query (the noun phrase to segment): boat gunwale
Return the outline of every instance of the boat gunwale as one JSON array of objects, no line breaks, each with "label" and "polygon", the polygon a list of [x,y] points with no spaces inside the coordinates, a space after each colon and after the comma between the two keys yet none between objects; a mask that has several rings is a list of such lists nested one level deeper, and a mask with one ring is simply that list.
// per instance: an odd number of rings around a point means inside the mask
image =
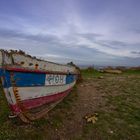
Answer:
[{"label": "boat gunwale", "polygon": [[31,69],[24,67],[26,68],[20,68],[22,67],[18,68],[16,65],[16,67],[12,66],[4,66],[1,68],[9,71],[20,72],[27,72],[31,73],[29,72],[37,73],[50,74],[56,74],[65,75],[70,74],[77,75],[77,73],[75,72],[68,72],[70,71],[67,72],[53,71],[39,70]]},{"label": "boat gunwale", "polygon": [[2,52],[2,54],[5,53],[12,57],[13,59],[13,55],[17,55],[26,56],[24,57],[30,58],[35,60],[44,62],[57,65],[60,66],[65,66],[71,68],[73,68],[73,66],[68,64],[62,64],[55,62],[50,61],[40,58],[35,57],[37,56],[32,56],[28,54],[23,51],[22,52],[24,53],[20,53],[21,50],[7,50],[9,51],[2,49],[0,49],[0,52]]}]

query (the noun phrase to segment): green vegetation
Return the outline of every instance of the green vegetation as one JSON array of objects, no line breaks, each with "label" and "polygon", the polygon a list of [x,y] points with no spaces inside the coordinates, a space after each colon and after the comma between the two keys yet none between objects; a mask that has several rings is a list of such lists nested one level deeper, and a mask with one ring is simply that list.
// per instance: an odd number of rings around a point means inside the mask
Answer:
[{"label": "green vegetation", "polygon": [[140,70],[127,70],[123,73],[125,74],[129,74],[127,75],[132,74],[138,74],[139,75],[140,74]]},{"label": "green vegetation", "polygon": [[104,73],[100,73],[100,72],[96,70],[91,68],[92,69],[83,69],[81,70],[82,76],[84,79],[88,78],[92,78],[102,76],[103,74]]},{"label": "green vegetation", "polygon": [[0,83],[0,122],[1,126],[7,119],[8,114],[9,116],[9,109],[5,96],[3,94],[2,88]]},{"label": "green vegetation", "polygon": [[83,130],[83,137],[86,139],[90,138],[92,139],[96,138],[101,139],[110,139],[114,140],[123,139],[129,139],[138,140],[140,137],[140,76],[140,72],[138,71],[133,71],[129,70],[119,75],[106,75],[106,76],[103,80],[95,79],[96,81],[99,85],[97,88],[100,94],[104,96],[105,103],[104,104],[99,106],[98,111],[99,116],[98,120],[94,125],[90,123],[86,123]]},{"label": "green vegetation", "polygon": [[[140,71],[129,70],[124,72],[121,74],[109,74],[101,73],[93,69],[89,69],[85,70],[81,70],[83,78],[87,83],[89,79],[91,84],[92,80],[96,84],[95,87],[103,103],[96,108],[96,112],[98,113],[98,121],[94,124],[85,122],[83,118],[82,135],[74,138],[72,138],[77,140],[94,139],[115,140],[122,139],[138,140],[140,137]],[[10,112],[1,87],[0,88],[0,140],[7,140],[5,139],[12,140],[21,139],[25,140],[26,139],[30,140],[34,139],[35,140],[52,139],[53,134],[55,139],[57,139],[57,133],[58,129],[65,129],[64,126],[65,120],[72,120],[74,115],[71,110],[78,98],[77,87],[75,86],[72,92],[59,104],[43,118],[36,121],[30,124],[24,124],[18,119],[9,119],[8,116]],[[103,77],[100,80],[101,75]]]}]

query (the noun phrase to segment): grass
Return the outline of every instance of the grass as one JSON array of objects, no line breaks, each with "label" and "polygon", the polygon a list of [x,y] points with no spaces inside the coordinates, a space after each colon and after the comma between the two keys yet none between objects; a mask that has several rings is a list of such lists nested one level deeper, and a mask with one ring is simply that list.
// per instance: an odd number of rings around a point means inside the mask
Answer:
[{"label": "grass", "polygon": [[[81,136],[74,139],[81,140],[89,139],[118,140],[122,140],[126,139],[131,140],[136,140],[140,139],[140,80],[140,71],[130,71],[130,70],[118,75],[114,74],[104,74],[99,72],[95,70],[81,70],[84,81],[90,79],[97,83],[98,86],[96,87],[99,94],[103,95],[103,100],[105,103],[100,105],[97,109],[98,116],[98,120],[95,124],[89,123],[83,123],[83,130]],[[33,140],[31,139],[38,140],[42,140],[47,138],[48,140],[52,138],[52,136],[57,134],[57,130],[63,128],[64,120],[67,119],[71,120],[75,114],[70,113],[73,105],[78,99],[77,87],[75,86],[72,92],[59,104],[45,117],[36,121],[31,124],[24,124],[18,120],[12,120],[8,118],[10,111],[2,91],[2,89],[0,86],[0,140],[19,140],[17,139],[26,140],[24,139]],[[99,79],[100,75],[104,77],[103,79]],[[55,136],[54,139],[58,139]]]},{"label": "grass", "polygon": [[[140,76],[140,72],[130,71],[126,71],[126,72],[120,75],[114,75],[108,78],[105,78],[105,80],[100,80],[96,79],[98,84],[101,86],[98,89],[100,93],[104,95],[104,99],[106,99],[106,101],[105,106],[100,106],[98,110],[99,117],[97,122],[95,125],[89,124],[90,123],[85,124],[83,131],[83,137],[85,137],[85,139],[91,138],[92,139],[96,138],[97,139],[110,139],[114,140],[123,139],[138,140],[140,137]],[[130,77],[127,76],[130,75]]]},{"label": "grass", "polygon": [[[46,139],[46,134],[49,140],[49,138],[50,137],[51,138],[55,130],[56,130],[63,125],[63,121],[67,116],[67,118],[70,117],[70,113],[68,117],[67,114],[68,116],[67,112],[71,109],[72,105],[72,103],[76,100],[78,96],[76,93],[77,88],[75,86],[69,95],[51,111],[50,111],[49,115],[36,121],[35,121],[31,124],[26,124],[22,123],[19,119],[9,119],[8,116],[10,112],[7,102],[4,96],[4,94],[2,90],[2,87],[0,87],[0,140],[19,140],[17,139],[24,140],[26,139],[31,140],[39,140]],[[71,115],[73,115],[72,113]]]},{"label": "grass", "polygon": [[140,74],[140,70],[127,70],[123,73],[127,75],[139,74],[138,75]]},{"label": "grass", "polygon": [[96,78],[103,75],[103,73],[101,73],[98,71],[94,69],[89,69],[91,70],[86,69],[82,69],[81,72],[82,76],[84,79],[91,78]]},{"label": "grass", "polygon": [[[0,86],[0,124],[3,124],[7,120],[6,118],[7,118],[8,115],[9,114],[9,108],[8,108],[8,105],[5,98],[5,96],[3,96],[3,91],[2,91],[2,87]],[[0,84],[1,85],[1,84]]]}]

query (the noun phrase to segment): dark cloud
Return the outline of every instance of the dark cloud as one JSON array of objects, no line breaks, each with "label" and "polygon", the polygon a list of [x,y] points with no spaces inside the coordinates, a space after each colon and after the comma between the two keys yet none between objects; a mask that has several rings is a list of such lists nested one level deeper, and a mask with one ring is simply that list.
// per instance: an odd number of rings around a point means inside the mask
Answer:
[{"label": "dark cloud", "polygon": [[0,29],[0,37],[7,38],[19,38],[31,40],[43,42],[55,42],[59,40],[57,37],[57,36],[49,34],[45,35],[37,34],[38,35],[26,34],[24,33],[19,31],[11,30],[4,29]]},{"label": "dark cloud", "polygon": [[90,40],[94,40],[99,37],[104,36],[102,34],[90,33],[77,33],[76,35],[80,37],[82,37]]},{"label": "dark cloud", "polygon": [[[35,55],[48,58],[47,53],[49,56],[49,54],[53,56],[54,55],[58,56],[57,60],[65,61],[63,60],[65,59],[66,61],[70,60],[72,61],[73,60],[77,62],[78,63],[85,63],[87,64],[94,63],[96,64],[101,63],[101,64],[105,62],[106,63],[110,61],[108,60],[114,56],[111,56],[101,52],[94,48],[88,48],[88,46],[84,45],[79,45],[71,43],[67,44],[67,42],[63,42],[63,39],[59,39],[57,36],[49,35],[50,34],[44,35],[27,35],[27,34],[16,31],[16,32],[12,30],[2,30],[1,28],[0,33],[0,38],[6,38],[5,44],[4,44],[0,47],[6,46],[5,49],[10,47],[11,48],[18,48],[28,52],[34,55]],[[82,37],[87,37],[87,34],[82,34]],[[81,38],[81,33],[80,35],[76,34],[77,38],[79,35]],[[11,41],[16,42],[12,45]],[[51,58],[51,59],[56,61],[55,58]],[[8,45],[8,41],[10,40],[10,42]],[[38,43],[34,43],[35,40]],[[92,34],[95,36],[98,36],[94,34]]]},{"label": "dark cloud", "polygon": [[117,41],[113,40],[115,41],[111,40],[109,41],[107,40],[103,42],[106,43],[110,45],[111,46],[119,46],[124,47],[128,46],[128,43],[120,41]]},{"label": "dark cloud", "polygon": [[[122,47],[128,47],[131,45],[129,44],[124,42],[111,40],[102,40],[98,39],[103,36],[99,34],[89,33],[74,33],[71,35],[66,35],[61,38],[55,35],[49,34],[44,34],[46,35],[40,34],[33,35],[31,34],[27,34],[19,31],[3,29],[0,29],[0,37],[15,42],[13,41],[23,44],[20,46],[16,46],[15,44],[14,48],[21,48],[26,51],[28,49],[23,47],[28,46],[28,42],[30,42],[29,46],[31,49],[33,54],[38,54],[38,52],[43,55],[50,54],[63,57],[64,58],[73,58],[82,61],[87,61],[97,63],[102,63],[107,62],[105,63],[110,63],[110,61],[114,61],[118,60],[119,57],[123,59],[123,56],[119,56],[109,53],[111,54],[107,53],[103,50],[106,46],[106,49],[110,49],[110,48],[114,50],[120,49]],[[90,48],[88,42],[84,42],[79,45],[80,41],[78,43],[79,37],[80,39],[82,38],[87,40],[91,43],[98,44],[101,49],[97,47]],[[131,51],[132,54],[136,55],[140,54],[136,51]],[[136,44],[137,46],[140,45],[140,44]],[[11,46],[11,44],[8,45]]]},{"label": "dark cloud", "polygon": [[139,54],[140,56],[140,51],[131,51],[132,54]]},{"label": "dark cloud", "polygon": [[140,34],[140,26],[136,28],[134,27],[130,29],[129,30],[134,33],[139,34]]}]

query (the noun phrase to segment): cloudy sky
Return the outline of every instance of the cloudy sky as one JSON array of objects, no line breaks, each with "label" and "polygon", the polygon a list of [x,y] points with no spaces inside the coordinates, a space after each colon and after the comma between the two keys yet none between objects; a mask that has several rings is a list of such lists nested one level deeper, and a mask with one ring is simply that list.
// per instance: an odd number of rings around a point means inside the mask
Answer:
[{"label": "cloudy sky", "polygon": [[62,63],[66,63],[73,60],[76,64],[85,65],[89,65],[93,64],[98,65],[129,65],[133,66],[140,65],[140,0],[0,0],[0,48],[7,49],[20,49],[25,51],[29,54],[51,61]]}]

